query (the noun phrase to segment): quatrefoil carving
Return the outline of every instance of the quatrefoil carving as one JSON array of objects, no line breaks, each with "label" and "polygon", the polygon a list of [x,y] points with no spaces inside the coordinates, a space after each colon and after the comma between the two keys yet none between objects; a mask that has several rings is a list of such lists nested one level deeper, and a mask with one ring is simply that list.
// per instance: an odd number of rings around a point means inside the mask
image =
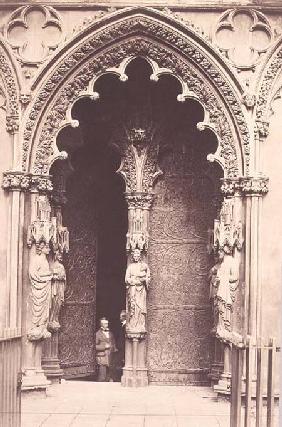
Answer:
[{"label": "quatrefoil carving", "polygon": [[273,41],[274,35],[268,20],[262,13],[254,10],[236,9],[232,9],[223,13],[218,22],[214,34],[214,41],[219,48],[225,55],[238,69],[245,70],[255,68],[255,67],[263,53],[265,53]]},{"label": "quatrefoil carving", "polygon": [[33,5],[29,6],[24,6],[16,10],[11,16],[9,21],[4,29],[5,36],[12,48],[16,53],[20,61],[25,64],[37,64],[43,62],[50,53],[56,49],[62,40],[63,33],[61,20],[57,12],[50,6]]}]

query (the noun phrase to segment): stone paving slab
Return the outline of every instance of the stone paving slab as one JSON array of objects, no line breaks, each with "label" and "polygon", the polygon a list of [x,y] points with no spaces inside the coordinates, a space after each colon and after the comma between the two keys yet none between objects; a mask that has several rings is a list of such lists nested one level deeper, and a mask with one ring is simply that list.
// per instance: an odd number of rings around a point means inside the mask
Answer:
[{"label": "stone paving slab", "polygon": [[22,427],[129,427],[229,427],[229,403],[224,401],[217,401],[211,389],[207,387],[165,386],[152,386],[136,389],[124,388],[118,383],[99,383],[83,381],[66,381],[61,384],[57,384],[50,387],[45,398],[33,397],[32,394],[23,395],[22,402]]}]

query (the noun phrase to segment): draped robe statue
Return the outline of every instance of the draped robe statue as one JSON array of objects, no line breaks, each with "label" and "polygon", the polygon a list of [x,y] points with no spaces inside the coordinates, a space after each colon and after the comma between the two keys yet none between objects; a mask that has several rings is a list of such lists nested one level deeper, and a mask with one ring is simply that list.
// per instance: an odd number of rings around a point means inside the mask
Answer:
[{"label": "draped robe statue", "polygon": [[62,255],[59,251],[55,255],[55,259],[52,270],[53,270],[53,275],[51,289],[52,304],[51,306],[50,319],[49,323],[48,328],[54,332],[60,329],[59,319],[59,315],[61,307],[64,301],[64,296],[66,285],[66,274],[64,266],[62,262]]},{"label": "draped robe statue", "polygon": [[148,287],[150,280],[150,271],[148,266],[145,262],[141,261],[141,253],[139,249],[135,249],[133,252],[133,262],[129,264],[126,271],[125,280],[127,291],[128,323],[125,330],[130,333],[142,333],[146,332],[146,322],[147,306],[146,299]]},{"label": "draped robe statue", "polygon": [[49,252],[49,245],[42,241],[36,248],[36,254],[30,258],[29,275],[31,286],[32,316],[32,326],[28,333],[28,339],[32,341],[48,338],[52,335],[50,333],[47,329],[51,303],[51,285],[52,273],[47,259],[47,255]]},{"label": "draped robe statue", "polygon": [[[238,286],[239,278],[239,261],[229,248],[225,247],[225,250],[220,250],[218,254],[218,258],[217,262],[210,272],[210,298],[213,299],[214,325],[217,335],[222,338],[226,338],[231,330],[231,318],[232,308],[235,298],[235,292]],[[236,256],[236,249],[235,254]]]}]

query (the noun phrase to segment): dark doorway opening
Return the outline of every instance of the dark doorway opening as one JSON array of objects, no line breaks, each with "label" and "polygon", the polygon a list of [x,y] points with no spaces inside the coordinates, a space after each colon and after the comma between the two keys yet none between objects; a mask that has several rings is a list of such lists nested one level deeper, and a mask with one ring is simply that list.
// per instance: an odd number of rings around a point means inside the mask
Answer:
[{"label": "dark doorway opening", "polygon": [[[61,313],[62,328],[59,340],[59,356],[66,378],[96,378],[95,341],[95,333],[99,328],[99,318],[106,317],[109,321],[110,328],[116,337],[120,327],[120,313],[125,307],[125,294],[124,277],[126,266],[127,207],[124,196],[124,184],[122,179],[116,172],[120,164],[120,155],[108,143],[107,128],[100,115],[95,115],[92,102],[88,99],[83,99],[74,106],[72,115],[80,121],[79,132],[74,132],[68,128],[61,132],[58,145],[69,153],[69,159],[64,167],[67,171],[66,190],[67,201],[63,209],[63,224],[68,227],[70,235],[70,250],[65,260],[68,284],[65,299],[65,303]],[[53,175],[63,172],[57,163],[52,170]]]}]

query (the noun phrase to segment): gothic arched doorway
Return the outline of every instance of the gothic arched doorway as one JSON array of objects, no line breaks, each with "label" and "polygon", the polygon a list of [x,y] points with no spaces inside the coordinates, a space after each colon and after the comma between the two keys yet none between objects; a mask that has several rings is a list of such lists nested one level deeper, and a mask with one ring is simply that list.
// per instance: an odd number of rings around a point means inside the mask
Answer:
[{"label": "gothic arched doorway", "polygon": [[[71,242],[69,254],[66,261],[68,284],[65,307],[62,311],[62,327],[59,351],[62,366],[66,375],[74,376],[89,375],[95,371],[95,352],[94,333],[100,316],[108,316],[114,334],[118,332],[119,313],[125,306],[125,292],[124,277],[126,266],[127,211],[124,194],[124,186],[116,171],[124,166],[124,142],[132,130],[144,130],[151,134],[152,144],[158,144],[156,161],[162,170],[151,172],[157,176],[162,173],[153,188],[154,196],[150,226],[148,261],[152,271],[152,282],[148,299],[148,337],[147,341],[149,377],[152,382],[163,383],[206,383],[211,361],[211,336],[212,322],[209,298],[208,273],[212,263],[207,252],[208,233],[217,214],[220,170],[206,161],[207,154],[216,151],[217,144],[215,135],[209,131],[200,132],[195,125],[203,120],[204,112],[200,104],[192,100],[181,103],[176,99],[182,87],[174,77],[165,74],[156,82],[150,80],[151,66],[143,58],[136,58],[126,67],[127,81],[122,83],[116,76],[109,75],[101,78],[94,85],[101,98],[97,103],[85,98],[77,102],[72,109],[72,118],[79,121],[79,128],[73,129],[67,127],[58,135],[58,147],[69,152],[69,160],[63,162],[67,178],[66,192],[67,200],[63,212],[63,222],[69,228]],[[54,164],[52,171],[56,177],[56,169],[60,170],[59,161]]]}]

